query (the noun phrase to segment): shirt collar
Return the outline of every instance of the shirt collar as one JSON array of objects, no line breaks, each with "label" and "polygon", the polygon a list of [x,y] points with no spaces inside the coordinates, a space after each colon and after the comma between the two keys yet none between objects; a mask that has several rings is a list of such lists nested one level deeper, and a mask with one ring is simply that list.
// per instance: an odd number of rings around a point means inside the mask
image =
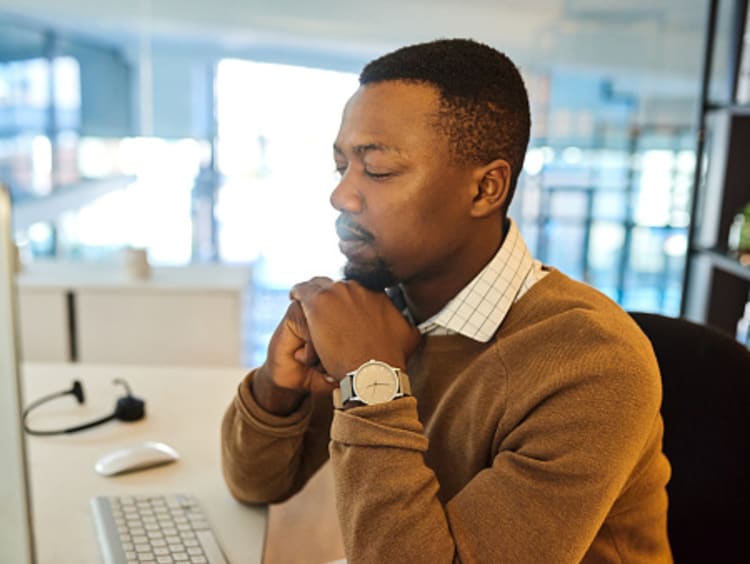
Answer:
[{"label": "shirt collar", "polygon": [[496,332],[533,271],[534,262],[527,247],[514,222],[509,219],[507,234],[497,253],[475,278],[471,281],[435,315],[417,326],[422,334],[437,332],[443,334],[458,333],[480,342],[488,342]]}]

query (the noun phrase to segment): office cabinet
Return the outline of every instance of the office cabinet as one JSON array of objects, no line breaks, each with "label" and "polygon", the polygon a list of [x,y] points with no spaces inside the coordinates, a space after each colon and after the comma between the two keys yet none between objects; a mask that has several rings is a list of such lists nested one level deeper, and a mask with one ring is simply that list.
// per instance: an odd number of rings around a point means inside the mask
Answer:
[{"label": "office cabinet", "polygon": [[22,351],[22,359],[26,361],[47,362],[67,362],[71,361],[70,350],[70,329],[68,325],[68,315],[66,293],[61,288],[39,287],[28,287],[20,286],[18,293],[19,323]]},{"label": "office cabinet", "polygon": [[205,366],[239,366],[243,364],[244,333],[249,329],[245,319],[251,273],[249,268],[223,265],[200,265],[153,268],[149,278],[143,280],[131,278],[118,265],[52,262],[30,264],[18,278],[24,359],[40,361],[70,361],[88,363]]},{"label": "office cabinet", "polygon": [[82,362],[126,364],[207,365],[240,365],[242,358],[242,301],[240,292],[204,289],[175,288],[169,289],[128,287],[124,288],[82,288],[76,293],[77,359]]}]

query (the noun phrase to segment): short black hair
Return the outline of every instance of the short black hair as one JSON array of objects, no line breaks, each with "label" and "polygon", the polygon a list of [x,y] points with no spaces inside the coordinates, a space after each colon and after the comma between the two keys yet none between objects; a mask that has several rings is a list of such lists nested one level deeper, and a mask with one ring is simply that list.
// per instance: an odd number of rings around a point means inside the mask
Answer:
[{"label": "short black hair", "polygon": [[425,83],[436,88],[440,95],[440,108],[436,126],[446,134],[451,145],[452,155],[456,162],[485,164],[499,158],[504,159],[510,164],[512,173],[508,203],[512,197],[523,164],[530,133],[530,116],[528,95],[519,70],[507,55],[485,44],[469,39],[441,39],[435,41],[407,46],[380,57],[367,64],[360,73],[359,82],[361,86],[387,81],[401,81]]}]

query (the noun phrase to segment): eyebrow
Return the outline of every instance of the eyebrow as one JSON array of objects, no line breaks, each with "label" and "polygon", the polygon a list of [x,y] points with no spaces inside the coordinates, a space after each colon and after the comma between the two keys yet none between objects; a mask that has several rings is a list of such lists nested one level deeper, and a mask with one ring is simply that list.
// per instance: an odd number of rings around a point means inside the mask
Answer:
[{"label": "eyebrow", "polygon": [[[375,151],[380,152],[401,154],[401,152],[398,148],[379,143],[369,143],[352,146],[352,152],[358,155],[363,155]],[[343,150],[334,142],[333,147],[334,154],[343,155]]]}]

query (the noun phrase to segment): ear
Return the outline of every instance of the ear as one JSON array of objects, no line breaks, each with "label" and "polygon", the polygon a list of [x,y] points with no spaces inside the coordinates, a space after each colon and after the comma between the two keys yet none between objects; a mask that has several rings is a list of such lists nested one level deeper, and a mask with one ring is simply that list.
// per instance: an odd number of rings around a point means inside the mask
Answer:
[{"label": "ear", "polygon": [[475,180],[475,190],[472,208],[472,216],[480,218],[495,214],[504,209],[509,192],[512,171],[509,163],[503,159],[497,159],[477,169]]}]

